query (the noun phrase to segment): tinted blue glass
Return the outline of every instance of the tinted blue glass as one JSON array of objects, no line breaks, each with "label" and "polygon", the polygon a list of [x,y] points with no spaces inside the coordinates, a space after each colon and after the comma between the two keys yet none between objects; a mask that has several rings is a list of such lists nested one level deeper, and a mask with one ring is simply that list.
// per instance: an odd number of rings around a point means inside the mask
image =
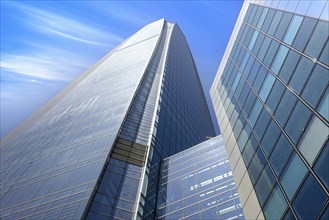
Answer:
[{"label": "tinted blue glass", "polygon": [[267,8],[262,8],[262,11],[259,19],[257,23],[256,27],[260,29],[262,26],[264,22],[267,15],[269,9]]},{"label": "tinted blue glass", "polygon": [[256,102],[255,102],[250,114],[249,119],[251,125],[254,126],[257,119],[262,108],[262,104],[261,103],[257,98]]},{"label": "tinted blue glass", "polygon": [[292,205],[299,219],[314,219],[318,216],[321,209],[328,199],[328,198],[325,193],[321,188],[319,184],[316,181],[312,174],[309,174],[309,175],[306,180],[303,184],[295,199],[294,200]]},{"label": "tinted blue glass", "polygon": [[276,31],[274,37],[275,35],[275,38],[282,40],[283,37],[292,17],[292,14],[290,13],[285,12]]},{"label": "tinted blue glass", "polygon": [[268,31],[269,34],[274,36],[274,35],[279,24],[282,16],[283,14],[283,12],[278,10],[277,10],[274,16],[271,24]]},{"label": "tinted blue glass", "polygon": [[329,66],[329,40],[328,40],[325,46],[319,59],[319,60]]},{"label": "tinted blue glass", "polygon": [[258,54],[260,48],[265,37],[266,36],[262,33],[259,33],[258,37],[252,50],[252,53],[256,55],[257,54]]},{"label": "tinted blue glass", "polygon": [[314,65],[314,63],[310,60],[305,57],[302,57],[299,62],[291,79],[289,83],[289,87],[290,85],[299,95],[307,80],[311,73],[311,71]]},{"label": "tinted blue glass", "polygon": [[300,184],[306,174],[308,169],[302,161],[300,157],[295,153],[291,156],[291,157],[280,179],[281,184],[286,193],[287,197],[291,200]]},{"label": "tinted blue glass", "polygon": [[297,99],[289,90],[286,90],[275,112],[275,116],[277,120],[278,120],[282,127],[284,126],[294,106]]},{"label": "tinted blue glass", "polygon": [[274,76],[272,74],[268,73],[267,72],[267,76],[265,80],[259,93],[260,96],[264,102],[265,102],[272,87],[275,80]]},{"label": "tinted blue glass", "polygon": [[284,85],[280,82],[281,81],[276,80],[272,89],[267,100],[266,99],[266,104],[269,108],[272,113],[274,113],[277,106],[285,89]]},{"label": "tinted blue glass", "polygon": [[280,189],[277,185],[272,192],[263,210],[264,210],[264,214],[266,219],[280,219],[284,212],[287,206],[287,204],[282,193]]},{"label": "tinted blue glass", "polygon": [[258,147],[258,145],[253,135],[254,134],[251,134],[249,140],[248,140],[246,145],[242,154],[246,167],[248,167],[249,163],[250,163],[251,159],[256,151],[256,150]]},{"label": "tinted blue glass", "polygon": [[256,95],[255,94],[251,89],[246,100],[243,106],[243,112],[247,115],[249,115],[251,108],[252,107],[254,102],[256,98]]},{"label": "tinted blue glass", "polygon": [[248,172],[250,177],[253,184],[253,186],[258,178],[258,177],[263,168],[266,164],[266,160],[260,148],[258,148],[252,159],[250,164],[248,168]]},{"label": "tinted blue glass", "polygon": [[248,48],[250,50],[254,49],[253,48],[259,33],[257,30],[255,30],[249,43]]},{"label": "tinted blue glass", "polygon": [[292,147],[284,135],[282,134],[279,139],[269,159],[270,162],[277,176],[280,176],[281,172],[287,161],[290,156],[290,152],[291,153],[293,148]]},{"label": "tinted blue glass", "polygon": [[329,94],[328,92],[329,90],[327,89],[325,94],[323,96],[319,105],[317,109],[320,114],[328,121],[329,121]]},{"label": "tinted blue glass", "polygon": [[297,64],[301,56],[299,54],[292,50],[290,50],[282,67],[280,71],[279,76],[284,82],[288,83]]},{"label": "tinted blue glass", "polygon": [[326,145],[322,151],[320,155],[315,164],[314,169],[316,173],[320,178],[328,190],[329,188],[329,168],[328,164],[329,158],[329,141],[327,141]]},{"label": "tinted blue glass", "polygon": [[263,42],[260,51],[259,49],[258,55],[257,55],[260,60],[263,60],[267,51],[269,46],[270,46],[271,40],[272,39],[266,36]]},{"label": "tinted blue glass", "polygon": [[287,43],[287,44],[291,44],[293,41],[295,37],[303,19],[303,17],[296,15],[294,15],[291,22],[283,39],[283,41]]},{"label": "tinted blue glass", "polygon": [[275,183],[275,179],[273,174],[268,165],[266,165],[266,166],[262,172],[255,186],[255,190],[259,201],[260,205],[263,206],[265,201],[272,189]]},{"label": "tinted blue glass", "polygon": [[279,136],[281,133],[281,131],[273,119],[271,122],[268,127],[264,136],[261,142],[261,144],[263,148],[266,155],[269,156],[272,151],[274,146],[275,146],[277,139],[278,141]]},{"label": "tinted blue glass", "polygon": [[327,85],[329,80],[329,70],[317,64],[313,71],[311,76],[308,81],[302,94],[302,97],[313,107],[315,107]]},{"label": "tinted blue glass", "polygon": [[300,136],[305,129],[306,128],[306,124],[311,115],[311,113],[310,111],[302,102],[298,101],[290,117],[286,126],[285,125],[285,130],[289,136],[292,141],[296,144]]},{"label": "tinted blue glass", "polygon": [[270,8],[265,20],[261,29],[265,32],[269,31],[268,30],[268,28],[269,28],[275,14],[275,10],[271,8]]},{"label": "tinted blue glass", "polygon": [[255,132],[257,137],[258,137],[258,140],[261,140],[268,125],[271,119],[271,117],[265,108],[263,108],[261,113],[258,119],[254,129]]},{"label": "tinted blue glass", "polygon": [[316,20],[316,19],[305,17],[296,36],[296,39],[293,44],[293,47],[301,51],[303,51],[312,33],[317,21]]},{"label": "tinted blue glass", "polygon": [[313,33],[305,50],[305,53],[313,57],[318,58],[319,54],[320,54],[325,43],[328,38],[329,28],[329,23],[324,21],[319,20],[316,28],[315,28]]},{"label": "tinted blue glass", "polygon": [[266,76],[268,72],[267,71],[265,67],[263,66],[261,66],[255,80],[253,84],[253,86],[256,92],[258,93]]},{"label": "tinted blue glass", "polygon": [[274,73],[278,74],[285,59],[289,50],[288,48],[282,45],[281,45],[272,64],[271,67],[271,69]]},{"label": "tinted blue glass", "polygon": [[253,65],[251,71],[250,69],[250,73],[248,77],[248,82],[249,80],[250,84],[254,84],[253,83],[256,77],[258,72],[261,65],[256,59]]},{"label": "tinted blue glass", "polygon": [[264,64],[268,67],[270,67],[275,55],[276,55],[277,50],[280,44],[276,41],[272,40],[271,44],[267,52],[263,62],[264,62]]}]

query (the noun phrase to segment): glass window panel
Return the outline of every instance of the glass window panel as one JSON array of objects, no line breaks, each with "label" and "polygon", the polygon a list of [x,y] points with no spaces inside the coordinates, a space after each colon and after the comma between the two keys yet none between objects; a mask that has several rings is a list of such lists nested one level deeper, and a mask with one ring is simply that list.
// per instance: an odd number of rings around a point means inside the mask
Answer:
[{"label": "glass window panel", "polygon": [[267,51],[268,48],[271,42],[271,39],[270,38],[266,36],[259,51],[258,55],[257,55],[260,60],[263,60]]},{"label": "glass window panel", "polygon": [[308,169],[307,168],[299,156],[295,153],[291,156],[291,157],[280,179],[281,184],[286,193],[287,197],[291,200],[298,188],[301,182],[306,174]]},{"label": "glass window panel", "polygon": [[255,61],[255,58],[252,56],[250,56],[246,66],[244,70],[244,74],[247,78],[249,76],[251,69]]},{"label": "glass window panel", "polygon": [[255,30],[251,27],[249,27],[248,30],[246,37],[243,42],[243,45],[248,46],[254,31]]},{"label": "glass window panel", "polygon": [[279,122],[283,128],[294,106],[297,99],[289,90],[286,90],[275,112],[275,117]]},{"label": "glass window panel", "polygon": [[254,102],[256,98],[256,95],[255,94],[251,89],[246,100],[243,106],[243,110],[245,114],[245,115],[249,115],[251,108],[252,107]]},{"label": "glass window panel", "polygon": [[255,152],[258,147],[258,145],[255,138],[254,138],[253,134],[251,134],[249,140],[248,140],[246,145],[242,154],[246,167],[248,167],[249,164]]},{"label": "glass window panel", "polygon": [[271,117],[265,108],[264,107],[260,115],[259,119],[258,119],[254,129],[257,136],[259,140],[261,140],[268,125],[271,119]]},{"label": "glass window panel", "polygon": [[318,216],[321,209],[328,199],[328,198],[325,193],[315,179],[312,174],[309,174],[309,175],[298,193],[292,205],[295,210],[296,213],[298,218],[303,219],[314,219]]},{"label": "glass window panel", "polygon": [[283,41],[290,45],[293,41],[295,37],[303,19],[303,17],[296,15],[294,15],[292,19],[285,35],[283,39]]},{"label": "glass window panel", "polygon": [[250,84],[254,84],[253,83],[261,65],[256,59],[252,67],[252,68],[248,77],[248,79],[250,83]]},{"label": "glass window panel", "polygon": [[268,13],[261,29],[265,32],[267,32],[273,19],[275,12],[275,10],[271,8]]},{"label": "glass window panel", "polygon": [[240,149],[240,152],[243,152],[245,145],[248,139],[251,132],[251,131],[247,123],[245,123],[243,130],[241,132],[237,141],[239,149]]},{"label": "glass window panel", "polygon": [[329,188],[329,168],[328,164],[329,158],[329,141],[327,141],[326,146],[325,146],[316,162],[314,168],[314,170],[319,177],[322,181],[328,190]]},{"label": "glass window panel", "polygon": [[285,136],[282,133],[270,157],[270,162],[277,176],[279,177],[284,166],[290,156],[290,152],[291,153],[293,148],[292,147]]},{"label": "glass window panel", "polygon": [[296,39],[293,44],[293,47],[301,51],[304,51],[304,49],[311,35],[316,24],[316,20],[312,18],[305,17],[297,34],[295,39]]},{"label": "glass window panel", "polygon": [[259,33],[257,30],[255,30],[249,43],[248,48],[250,50],[254,49],[253,48]]},{"label": "glass window panel", "polygon": [[279,75],[282,80],[287,83],[288,83],[295,68],[301,56],[299,54],[292,50],[290,50],[288,54],[280,71]]},{"label": "glass window panel", "polygon": [[299,144],[298,148],[309,164],[313,164],[314,160],[324,143],[328,135],[328,128],[319,118],[314,115],[305,132]]},{"label": "glass window panel", "polygon": [[276,55],[276,52],[280,44],[276,41],[272,40],[271,44],[266,54],[264,61],[263,61],[266,66],[269,67],[270,67],[271,64],[273,60],[275,55]]},{"label": "glass window panel", "polygon": [[259,93],[259,95],[262,99],[265,102],[272,87],[275,80],[274,76],[270,73],[268,71],[267,76],[265,80]]},{"label": "glass window panel", "polygon": [[266,160],[260,148],[258,148],[252,159],[250,164],[248,168],[248,172],[250,177],[253,184],[253,185],[255,184],[258,177],[263,168],[266,164]]},{"label": "glass window panel", "polygon": [[326,92],[322,98],[322,99],[318,107],[318,109],[317,109],[320,114],[328,121],[329,121],[329,95],[328,90],[329,92],[328,87],[326,91]]},{"label": "glass window panel", "polygon": [[249,58],[250,54],[249,52],[246,52],[244,56],[243,61],[242,61],[240,66],[240,70],[243,71],[247,62]]},{"label": "glass window panel", "polygon": [[299,95],[307,80],[310,75],[314,64],[312,61],[305,57],[302,57],[299,62],[297,67],[289,83],[289,84]]},{"label": "glass window panel", "polygon": [[296,144],[301,134],[305,129],[306,128],[306,124],[311,115],[311,114],[310,110],[301,102],[299,100],[293,111],[285,128],[285,130],[293,142],[295,144]]},{"label": "glass window panel", "polygon": [[286,57],[289,50],[288,48],[282,45],[281,45],[279,49],[271,66],[271,69],[274,73],[278,74]]},{"label": "glass window panel", "polygon": [[269,28],[268,33],[269,34],[273,36],[274,36],[274,32],[275,33],[278,26],[280,22],[281,18],[283,14],[283,12],[278,10],[277,10],[274,16],[271,24]]},{"label": "glass window panel", "polygon": [[324,48],[320,57],[319,60],[329,66],[329,40],[328,40],[325,47]]},{"label": "glass window panel", "polygon": [[256,25],[259,20],[263,7],[259,6],[257,6],[257,10],[251,24],[254,26],[256,26]]},{"label": "glass window panel", "polygon": [[255,5],[251,4],[250,7],[251,8],[249,16],[246,21],[247,23],[251,23],[253,19],[258,7]]},{"label": "glass window panel", "polygon": [[329,32],[329,23],[324,21],[318,21],[318,23],[316,27],[313,32],[312,37],[311,37],[307,46],[305,50],[305,53],[313,57],[318,58],[319,54],[320,54],[325,43],[328,38]]},{"label": "glass window panel", "polygon": [[251,112],[249,118],[250,123],[252,126],[253,127],[258,117],[262,107],[262,104],[257,98],[256,102],[255,102]]},{"label": "glass window panel", "polygon": [[266,76],[268,72],[267,71],[265,67],[263,66],[261,66],[255,80],[253,84],[253,86],[256,92],[258,93]]},{"label": "glass window panel", "polygon": [[292,14],[290,13],[285,12],[276,31],[274,36],[278,39],[282,40],[283,37],[286,31],[292,17]]},{"label": "glass window panel", "polygon": [[284,212],[287,207],[287,204],[282,193],[280,189],[277,185],[272,192],[264,208],[264,214],[266,219],[280,219]]},{"label": "glass window panel", "polygon": [[261,144],[263,148],[266,155],[269,156],[272,151],[272,150],[275,145],[275,144],[281,133],[281,131],[277,125],[274,120],[272,120],[268,127],[264,136],[261,142]]},{"label": "glass window panel", "polygon": [[259,33],[258,37],[252,50],[252,53],[256,55],[256,53],[257,55],[260,48],[265,37],[265,35],[261,33]]},{"label": "glass window panel", "polygon": [[272,113],[274,113],[277,106],[283,93],[285,89],[285,87],[280,81],[276,80],[274,84],[273,89],[272,89],[266,102],[266,104],[269,108]]},{"label": "glass window panel", "polygon": [[248,22],[250,16],[254,6],[255,5],[251,4],[250,5],[248,9],[244,18],[244,21],[247,22]]},{"label": "glass window panel", "polygon": [[265,201],[272,189],[275,183],[275,179],[273,174],[271,171],[269,166],[267,164],[265,168],[262,172],[255,186],[255,190],[259,201],[260,205],[263,206]]},{"label": "glass window panel", "polygon": [[249,92],[250,91],[250,87],[249,87],[248,83],[245,83],[244,87],[238,99],[240,104],[243,105],[245,100],[246,99]]},{"label": "glass window panel", "polygon": [[259,28],[259,30],[262,26],[264,22],[269,9],[267,8],[263,8],[262,6],[262,12],[259,19],[257,23],[257,28]]},{"label": "glass window panel", "polygon": [[313,107],[315,107],[325,88],[328,83],[329,77],[329,71],[323,67],[317,64],[313,71],[311,76],[308,81],[302,94],[302,97]]},{"label": "glass window panel", "polygon": [[237,72],[237,73],[234,80],[232,87],[232,89],[234,92],[236,88],[241,77],[241,76],[240,72]]}]

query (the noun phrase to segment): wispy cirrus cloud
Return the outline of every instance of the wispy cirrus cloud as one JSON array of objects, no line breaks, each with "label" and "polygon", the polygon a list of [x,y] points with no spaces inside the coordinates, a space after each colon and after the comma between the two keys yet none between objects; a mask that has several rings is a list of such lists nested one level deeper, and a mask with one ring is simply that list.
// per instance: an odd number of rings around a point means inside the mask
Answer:
[{"label": "wispy cirrus cloud", "polygon": [[41,9],[28,6],[24,4],[16,3],[15,7],[19,9],[29,17],[23,20],[27,27],[46,34],[53,34],[65,38],[76,41],[93,45],[108,47],[110,43],[117,43],[123,40],[123,38],[115,34],[107,32],[86,24],[80,21],[76,18],[60,15]]}]

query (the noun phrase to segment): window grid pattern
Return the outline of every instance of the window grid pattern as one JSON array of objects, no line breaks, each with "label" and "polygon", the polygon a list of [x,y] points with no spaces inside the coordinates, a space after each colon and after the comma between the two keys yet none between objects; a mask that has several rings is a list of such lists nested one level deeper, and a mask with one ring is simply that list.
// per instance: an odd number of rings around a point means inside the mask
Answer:
[{"label": "window grid pattern", "polygon": [[218,136],[165,159],[161,166],[160,184],[157,207],[159,219],[244,219],[241,206],[225,149],[221,136]]},{"label": "window grid pattern", "polygon": [[[303,22],[310,18],[275,9],[250,4],[218,86],[218,92],[221,97],[235,137],[264,213],[266,218],[280,218],[291,214],[293,218],[319,218],[328,206],[328,174],[321,173],[314,168],[314,164],[319,163],[322,171],[328,173],[328,166],[320,162],[320,155],[328,153],[328,116],[318,110],[324,101],[328,107],[327,93],[329,76],[328,64],[317,57],[327,56],[325,47],[328,37],[329,30],[327,21],[313,19],[314,31],[302,43],[299,37],[303,34],[300,30],[305,27]],[[310,177],[319,189],[319,196],[324,195],[322,203],[315,208],[317,212],[312,216],[304,216],[308,213],[300,213],[299,192],[303,191],[303,182]],[[293,153],[299,158],[307,172],[302,172],[299,182],[282,185],[283,175],[293,168],[297,162],[291,160]],[[319,142],[307,137],[312,130],[320,128],[324,131]],[[287,156],[281,163],[276,162],[279,153],[282,149],[286,149]],[[315,155],[309,156],[305,142],[309,146],[316,146]],[[280,210],[271,210],[270,205],[283,206]],[[294,64],[288,63],[293,61],[291,53],[298,54]],[[294,45],[298,43],[306,45],[296,49]],[[312,39],[318,39],[319,46],[314,44]],[[318,78],[317,83],[312,84],[312,78]],[[312,94],[312,99],[308,98],[308,93]],[[269,167],[270,172],[265,171],[265,167]],[[320,30],[323,36],[317,36]],[[287,66],[293,69],[287,72]],[[281,213],[275,217],[274,213]],[[257,187],[263,184],[263,188]],[[254,36],[258,37],[254,41]]]}]

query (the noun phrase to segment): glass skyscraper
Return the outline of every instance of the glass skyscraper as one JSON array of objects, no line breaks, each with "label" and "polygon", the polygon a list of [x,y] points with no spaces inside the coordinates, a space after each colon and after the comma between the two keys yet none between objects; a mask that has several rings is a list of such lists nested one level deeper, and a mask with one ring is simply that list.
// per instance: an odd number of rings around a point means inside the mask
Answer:
[{"label": "glass skyscraper", "polygon": [[225,148],[221,136],[213,138],[163,160],[161,167],[160,184],[158,197],[157,210],[159,218],[163,220],[168,219],[189,219],[193,220],[198,219],[212,220],[219,219],[244,219],[241,204],[238,196],[237,189],[232,174]]},{"label": "glass skyscraper", "polygon": [[218,121],[226,147],[246,219],[329,219],[328,207],[329,183],[328,145],[329,123],[329,106],[328,93],[329,71],[329,5],[328,1],[245,1],[210,92]]},{"label": "glass skyscraper", "polygon": [[161,160],[205,140],[206,136],[214,136],[215,134],[200,81],[187,41],[177,24],[169,23],[162,19],[146,26],[119,45],[108,54],[1,140],[1,176],[0,215],[2,219],[139,219],[151,219],[158,218],[155,211],[156,205],[157,191]]}]

